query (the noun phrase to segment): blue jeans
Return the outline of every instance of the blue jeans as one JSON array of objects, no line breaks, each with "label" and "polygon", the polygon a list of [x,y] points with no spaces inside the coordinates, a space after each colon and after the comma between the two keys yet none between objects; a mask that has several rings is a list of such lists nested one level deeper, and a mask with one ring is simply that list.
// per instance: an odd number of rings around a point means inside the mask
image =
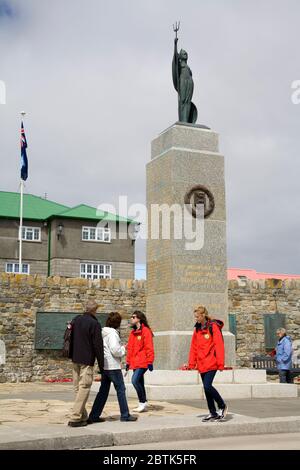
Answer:
[{"label": "blue jeans", "polygon": [[137,393],[138,397],[140,403],[144,403],[147,401],[145,388],[144,383],[144,375],[147,370],[147,368],[139,368],[134,370],[132,378],[132,383]]},{"label": "blue jeans", "polygon": [[215,375],[217,371],[216,370],[212,370],[204,373],[201,373],[201,376],[204,388],[206,398],[209,410],[212,415],[216,415],[217,413],[216,409],[215,402],[217,403],[219,408],[222,409],[226,406],[224,401],[218,392],[212,385]]},{"label": "blue jeans", "polygon": [[122,372],[119,368],[115,370],[103,370],[101,378],[101,383],[99,391],[96,396],[92,409],[89,416],[90,419],[93,420],[100,417],[107,400],[109,393],[111,383],[113,383],[116,391],[120,409],[121,419],[129,417],[129,411],[126,396],[126,390],[125,386]]}]

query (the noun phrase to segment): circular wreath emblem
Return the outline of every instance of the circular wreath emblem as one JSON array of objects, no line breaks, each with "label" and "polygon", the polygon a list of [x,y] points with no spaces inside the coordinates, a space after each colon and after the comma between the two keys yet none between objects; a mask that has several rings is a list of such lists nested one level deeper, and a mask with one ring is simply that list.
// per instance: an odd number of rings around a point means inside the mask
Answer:
[{"label": "circular wreath emblem", "polygon": [[196,185],[191,188],[185,195],[184,202],[187,208],[194,218],[198,217],[197,216],[197,208],[200,204],[204,204],[204,217],[206,218],[210,216],[214,210],[215,206],[214,196],[205,186],[201,185]]}]

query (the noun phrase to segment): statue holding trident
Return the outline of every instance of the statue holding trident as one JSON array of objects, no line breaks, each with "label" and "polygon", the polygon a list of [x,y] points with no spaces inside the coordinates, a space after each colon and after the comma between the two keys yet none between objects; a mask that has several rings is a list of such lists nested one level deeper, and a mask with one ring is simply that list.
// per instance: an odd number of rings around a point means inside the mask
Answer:
[{"label": "statue holding trident", "polygon": [[194,84],[192,76],[192,72],[188,65],[187,66],[188,55],[186,51],[181,49],[178,55],[177,44],[178,40],[177,35],[180,26],[180,22],[173,24],[173,29],[175,33],[174,46],[174,53],[172,67],[173,84],[178,94],[178,106],[179,122],[184,122],[194,124],[197,119],[197,109],[193,102],[191,101],[193,96]]}]

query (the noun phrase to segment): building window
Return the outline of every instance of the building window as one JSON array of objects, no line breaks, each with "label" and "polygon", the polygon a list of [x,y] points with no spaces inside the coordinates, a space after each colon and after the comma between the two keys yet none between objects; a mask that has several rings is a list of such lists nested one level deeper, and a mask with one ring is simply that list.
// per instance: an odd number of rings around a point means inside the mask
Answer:
[{"label": "building window", "polygon": [[29,241],[40,242],[41,240],[41,228],[37,227],[31,227],[23,226],[22,229],[22,240],[25,241]]},{"label": "building window", "polygon": [[103,242],[110,243],[111,241],[111,230],[110,228],[98,227],[93,227],[83,226],[82,229],[82,240],[84,241],[88,241]]},{"label": "building window", "polygon": [[[6,262],[6,272],[9,273],[19,273],[19,263],[8,262],[7,264]],[[22,268],[21,273],[24,274],[29,274],[30,270],[30,265],[27,263],[22,263]]]},{"label": "building window", "polygon": [[242,287],[248,286],[247,285],[247,277],[243,275],[238,275],[237,277],[238,285]]},{"label": "building window", "polygon": [[110,279],[111,277],[111,265],[107,264],[82,263],[80,265],[80,276],[81,278],[90,279],[97,279],[106,278]]}]

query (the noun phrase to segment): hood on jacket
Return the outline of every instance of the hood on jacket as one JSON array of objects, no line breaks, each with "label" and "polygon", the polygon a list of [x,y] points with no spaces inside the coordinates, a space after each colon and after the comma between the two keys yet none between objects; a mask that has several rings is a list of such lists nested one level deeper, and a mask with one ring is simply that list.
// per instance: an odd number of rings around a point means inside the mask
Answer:
[{"label": "hood on jacket", "polygon": [[292,342],[291,336],[287,335],[286,335],[284,336],[283,337],[279,339],[279,343],[280,342],[285,339],[287,339],[291,344]]},{"label": "hood on jacket", "polygon": [[218,325],[220,329],[222,329],[224,325],[224,322],[222,320],[218,320],[216,319],[211,321],[212,323],[216,323]]},{"label": "hood on jacket", "polygon": [[196,323],[194,326],[195,327],[197,331],[203,329],[207,329],[213,323],[217,324],[217,325],[220,329],[221,330],[223,328],[224,324],[224,322],[220,320],[214,319],[213,320],[207,321],[203,327],[202,328],[202,324],[197,322]]},{"label": "hood on jacket", "polygon": [[145,326],[144,324],[141,324],[139,328],[135,325],[132,326],[132,332],[137,335],[141,334],[142,331]]},{"label": "hood on jacket", "polygon": [[103,338],[104,338],[111,334],[119,334],[117,330],[113,328],[109,327],[103,327],[102,330],[102,334]]}]

